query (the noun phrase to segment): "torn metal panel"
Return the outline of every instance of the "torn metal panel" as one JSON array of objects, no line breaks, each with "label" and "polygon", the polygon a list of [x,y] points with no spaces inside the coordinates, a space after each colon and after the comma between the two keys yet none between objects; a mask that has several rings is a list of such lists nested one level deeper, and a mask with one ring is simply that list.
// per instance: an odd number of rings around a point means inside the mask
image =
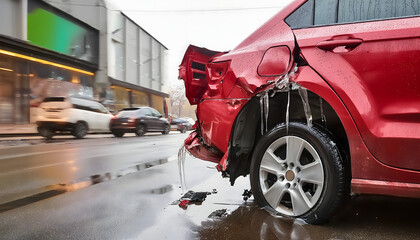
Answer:
[{"label": "torn metal panel", "polygon": [[319,98],[320,110],[321,120],[325,127],[327,123],[326,122],[326,117],[324,113],[323,100],[320,96]]},{"label": "torn metal panel", "polygon": [[308,95],[307,90],[306,88],[300,87],[298,90],[299,94],[301,97],[305,114],[307,120],[307,124],[310,129],[312,126],[312,115],[309,103]]},{"label": "torn metal panel", "polygon": [[194,156],[200,159],[201,159],[213,162],[218,163],[222,157],[222,156],[219,151],[215,149],[205,145],[200,135],[198,135],[196,131],[194,131],[185,139],[184,143],[186,150],[192,154]]},{"label": "torn metal panel", "polygon": [[202,138],[207,145],[218,149],[224,153],[228,150],[231,134],[232,128],[238,113],[242,108],[250,99],[212,99],[210,100],[205,100],[200,103],[197,108],[197,116],[200,122],[199,126],[200,130],[199,132]]},{"label": "torn metal panel", "polygon": [[268,91],[264,92],[263,92],[260,97],[260,102],[261,120],[261,135],[268,131],[268,124],[267,124],[269,112],[269,96]]}]

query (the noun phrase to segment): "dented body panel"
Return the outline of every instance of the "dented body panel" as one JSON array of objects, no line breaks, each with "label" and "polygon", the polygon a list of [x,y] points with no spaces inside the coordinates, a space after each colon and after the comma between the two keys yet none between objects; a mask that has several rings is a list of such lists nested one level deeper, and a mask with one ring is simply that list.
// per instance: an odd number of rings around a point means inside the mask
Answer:
[{"label": "dented body panel", "polygon": [[[197,129],[185,141],[186,150],[198,158],[218,163],[218,169],[230,178],[232,185],[238,176],[248,174],[253,148],[260,137],[278,124],[293,121],[305,122],[309,127],[313,124],[322,125],[334,135],[345,159],[354,193],[368,193],[420,197],[420,160],[416,151],[420,143],[420,29],[418,17],[297,29],[291,29],[283,20],[306,1],[297,0],[281,11],[230,52],[217,52],[190,45],[180,66],[180,76],[185,82],[187,97],[191,104],[197,104]],[[393,194],[392,188],[399,189]]]}]

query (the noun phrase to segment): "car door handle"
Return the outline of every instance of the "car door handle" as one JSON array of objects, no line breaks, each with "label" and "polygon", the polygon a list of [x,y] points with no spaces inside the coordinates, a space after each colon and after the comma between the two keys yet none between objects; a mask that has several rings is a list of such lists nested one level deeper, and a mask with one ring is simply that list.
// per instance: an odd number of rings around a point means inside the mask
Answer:
[{"label": "car door handle", "polygon": [[319,42],[316,46],[318,48],[327,51],[331,51],[338,47],[343,47],[349,51],[352,50],[358,46],[364,41],[361,39],[351,38],[353,39],[330,40],[324,41]]}]

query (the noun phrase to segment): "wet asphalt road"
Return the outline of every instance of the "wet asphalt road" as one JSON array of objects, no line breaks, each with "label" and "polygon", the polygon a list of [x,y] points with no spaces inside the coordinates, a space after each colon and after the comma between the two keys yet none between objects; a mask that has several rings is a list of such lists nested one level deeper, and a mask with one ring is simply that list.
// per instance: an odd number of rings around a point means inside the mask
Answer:
[{"label": "wet asphalt road", "polygon": [[[21,140],[13,139],[0,139],[0,239],[420,239],[420,201],[415,199],[375,196],[353,196],[329,223],[321,226],[308,225],[300,221],[273,217],[263,210],[255,206],[252,198],[247,201],[242,200],[243,189],[249,189],[249,178],[239,178],[234,187],[230,186],[228,180],[220,177],[212,163],[197,160],[187,157],[185,167],[187,186],[190,190],[212,192],[201,205],[190,205],[186,210],[172,203],[182,196],[176,154],[186,134],[172,133],[166,136],[152,134],[142,137],[129,136],[121,139],[113,138],[109,135],[95,135],[83,140],[75,140],[70,137],[61,136],[49,143],[34,137]],[[209,216],[217,210],[222,214],[216,216]]]}]

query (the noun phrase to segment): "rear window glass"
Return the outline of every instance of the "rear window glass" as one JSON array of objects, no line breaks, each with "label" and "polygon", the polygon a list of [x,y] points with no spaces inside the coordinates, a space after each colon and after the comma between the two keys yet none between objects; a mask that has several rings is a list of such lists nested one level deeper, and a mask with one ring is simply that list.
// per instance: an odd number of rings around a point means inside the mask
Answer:
[{"label": "rear window glass", "polygon": [[126,117],[136,117],[136,112],[138,111],[134,110],[125,110],[127,111],[122,111],[117,114],[116,116],[119,117],[123,118]]},{"label": "rear window glass", "polygon": [[63,97],[48,97],[44,99],[43,102],[64,102],[65,100],[65,98]]}]

